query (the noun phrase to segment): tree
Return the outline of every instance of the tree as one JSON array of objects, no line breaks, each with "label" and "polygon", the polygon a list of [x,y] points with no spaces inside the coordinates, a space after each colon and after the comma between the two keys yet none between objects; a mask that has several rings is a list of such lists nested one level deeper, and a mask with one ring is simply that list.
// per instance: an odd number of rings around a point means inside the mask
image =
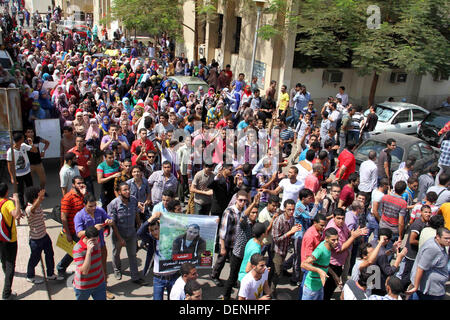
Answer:
[{"label": "tree", "polygon": [[164,32],[173,37],[180,37],[182,30],[182,10],[183,0],[114,0],[111,9],[111,14],[107,19],[119,19],[127,29],[133,29],[141,31],[145,31],[152,35],[157,35]]},{"label": "tree", "polygon": [[[381,72],[394,68],[398,68],[417,74],[435,73],[450,74],[449,49],[449,22],[450,16],[448,0],[418,0],[378,1],[378,10],[370,11],[373,1],[359,0],[305,0],[300,3],[298,14],[293,19],[298,25],[298,31],[301,36],[295,47],[303,56],[322,60],[333,68],[348,62],[356,68],[360,76],[373,74],[371,90],[369,96],[369,105],[373,104],[375,95],[378,78]],[[371,25],[373,15],[380,24]]]}]

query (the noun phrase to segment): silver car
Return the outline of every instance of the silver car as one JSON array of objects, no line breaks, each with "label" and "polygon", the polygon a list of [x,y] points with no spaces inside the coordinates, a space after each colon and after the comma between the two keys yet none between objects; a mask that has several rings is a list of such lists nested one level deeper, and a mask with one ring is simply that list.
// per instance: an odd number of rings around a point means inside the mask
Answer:
[{"label": "silver car", "polygon": [[[376,105],[377,107],[376,113],[378,116],[378,121],[374,131],[371,132],[371,135],[377,135],[383,133],[388,133],[393,132],[405,134],[416,134],[418,126],[430,112],[422,107],[410,103],[398,102],[384,102]],[[367,117],[370,110],[366,110],[363,115]]]}]

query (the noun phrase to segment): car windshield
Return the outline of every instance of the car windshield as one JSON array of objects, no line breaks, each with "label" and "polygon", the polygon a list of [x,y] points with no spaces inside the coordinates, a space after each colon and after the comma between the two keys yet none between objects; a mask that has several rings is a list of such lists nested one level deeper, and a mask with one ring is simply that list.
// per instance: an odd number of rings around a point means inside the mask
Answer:
[{"label": "car windshield", "polygon": [[423,123],[429,126],[435,127],[436,129],[440,129],[444,127],[447,122],[450,121],[450,116],[446,115],[442,115],[432,112],[434,113],[431,113],[425,118]]},{"label": "car windshield", "polygon": [[389,121],[393,116],[396,112],[396,111],[392,109],[381,105],[377,105],[377,108],[376,113],[378,117],[378,121],[385,122]]},{"label": "car windshield", "polygon": [[[369,152],[373,150],[379,155],[381,151],[386,148],[386,143],[381,142],[373,140],[367,140],[359,149],[358,147],[357,153],[366,156],[364,157],[368,157]],[[398,163],[398,164],[402,162],[404,152],[403,148],[397,146],[396,149],[391,152],[392,162],[393,163]]]}]

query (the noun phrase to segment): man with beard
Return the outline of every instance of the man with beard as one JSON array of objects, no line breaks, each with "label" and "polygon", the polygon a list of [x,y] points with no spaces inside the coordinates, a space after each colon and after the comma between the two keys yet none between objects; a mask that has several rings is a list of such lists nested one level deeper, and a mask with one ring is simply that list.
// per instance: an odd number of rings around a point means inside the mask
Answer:
[{"label": "man with beard", "polygon": [[69,152],[65,154],[64,159],[64,164],[59,173],[60,177],[60,185],[63,196],[68,192],[71,190],[72,184],[72,180],[75,176],[79,176],[80,174],[77,164],[76,159],[75,161],[76,156],[73,152]]},{"label": "man with beard", "polygon": [[93,184],[93,182],[90,171],[89,167],[92,162],[92,155],[88,148],[86,147],[85,142],[85,137],[81,135],[77,135],[75,139],[75,147],[74,147],[67,151],[76,154],[76,163],[78,164],[78,168],[80,172],[81,177],[83,177],[86,187],[87,191],[95,195]]},{"label": "man with beard", "polygon": [[[81,176],[77,176],[72,179],[72,188],[69,192],[65,194],[61,201],[61,219],[66,238],[69,243],[72,243],[73,241],[78,242],[79,238],[77,235],[74,224],[74,218],[77,213],[84,208],[84,204],[83,200],[86,193],[86,183],[85,185],[84,180]],[[59,276],[64,276],[67,268],[73,260],[72,255],[66,254],[58,264],[56,268]]]},{"label": "man with beard", "polygon": [[132,281],[136,284],[144,286],[148,284],[141,276],[138,270],[136,255],[137,243],[137,235],[135,225],[136,217],[136,213],[138,210],[138,202],[136,198],[130,195],[130,188],[126,182],[122,182],[118,187],[118,197],[111,201],[107,207],[108,214],[118,228],[113,230],[112,238],[113,254],[113,262],[114,274],[117,280],[121,280],[122,276],[120,253],[122,247],[126,247],[130,268]]}]

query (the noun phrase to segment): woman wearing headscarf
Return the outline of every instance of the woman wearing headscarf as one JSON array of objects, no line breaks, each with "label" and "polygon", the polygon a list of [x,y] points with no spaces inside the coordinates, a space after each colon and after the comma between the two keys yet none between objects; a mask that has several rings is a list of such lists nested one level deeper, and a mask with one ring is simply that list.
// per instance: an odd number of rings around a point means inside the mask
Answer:
[{"label": "woman wearing headscarf", "polygon": [[133,110],[133,106],[131,105],[130,100],[128,97],[124,97],[122,100],[123,108],[124,106],[125,112],[126,110],[128,114],[131,114]]},{"label": "woman wearing headscarf", "polygon": [[151,63],[150,67],[151,71],[151,75],[156,75],[154,76],[158,75],[159,65],[158,65],[156,60],[152,60]]},{"label": "woman wearing headscarf", "polygon": [[188,84],[184,84],[181,89],[180,91],[182,95],[188,96],[189,92],[190,92],[188,86]]},{"label": "woman wearing headscarf", "polygon": [[100,133],[101,137],[108,135],[109,135],[109,130],[111,122],[109,116],[105,115],[102,119],[100,130]]},{"label": "woman wearing headscarf", "polygon": [[71,122],[75,119],[74,118],[70,113],[68,109],[69,108],[63,108],[59,117],[60,121],[60,128],[63,128],[64,126],[68,126],[67,122]]},{"label": "woman wearing headscarf", "polygon": [[166,74],[168,76],[174,76],[175,74],[175,68],[173,63],[169,63]]},{"label": "woman wearing headscarf", "polygon": [[89,124],[84,122],[83,116],[83,112],[81,111],[77,111],[75,115],[75,119],[72,123],[74,129],[77,134],[85,135],[89,126]]},{"label": "woman wearing headscarf", "polygon": [[52,116],[55,116],[54,111],[54,105],[53,105],[49,96],[48,92],[44,89],[39,92],[39,97],[38,101],[41,106],[41,108],[45,110],[46,114],[46,117],[49,118]]},{"label": "woman wearing headscarf", "polygon": [[176,63],[175,70],[175,75],[179,76],[183,76],[184,74],[184,68],[181,61],[179,59]]},{"label": "woman wearing headscarf", "polygon": [[99,126],[96,118],[93,118],[89,120],[89,127],[87,131],[85,139],[87,148],[93,153],[97,154],[100,149],[100,135],[101,135]]},{"label": "woman wearing headscarf", "polygon": [[73,81],[68,81],[66,84],[66,94],[68,99],[71,100],[69,99],[73,96],[77,98],[77,100],[79,99],[79,95],[75,88],[75,87],[72,82]]}]

